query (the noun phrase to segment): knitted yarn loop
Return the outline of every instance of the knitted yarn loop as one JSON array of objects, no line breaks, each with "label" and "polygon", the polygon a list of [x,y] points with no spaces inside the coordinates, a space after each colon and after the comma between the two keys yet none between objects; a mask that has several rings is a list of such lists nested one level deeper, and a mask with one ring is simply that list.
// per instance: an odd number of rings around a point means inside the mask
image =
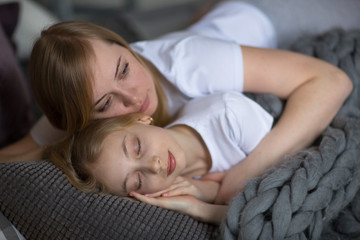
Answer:
[{"label": "knitted yarn loop", "polygon": [[[299,41],[294,47],[295,51],[319,58],[329,62],[339,67],[346,72],[353,82],[354,89],[331,124],[323,133],[318,143],[310,148],[284,158],[285,163],[278,167],[268,170],[263,176],[250,180],[246,185],[243,192],[237,195],[232,201],[226,218],[221,227],[221,238],[226,239],[328,239],[360,239],[360,165],[360,109],[359,92],[360,64],[360,31],[344,32],[333,30],[317,38],[311,37]],[[274,97],[264,96],[271,99],[272,106],[264,106],[270,113],[279,113],[280,105],[274,105]]]}]

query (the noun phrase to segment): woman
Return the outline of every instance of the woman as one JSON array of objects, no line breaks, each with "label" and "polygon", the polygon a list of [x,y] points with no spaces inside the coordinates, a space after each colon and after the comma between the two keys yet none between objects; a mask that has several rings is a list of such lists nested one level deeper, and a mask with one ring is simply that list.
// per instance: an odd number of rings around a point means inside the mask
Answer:
[{"label": "woman", "polygon": [[[240,93],[236,92],[225,92],[194,99],[185,104],[179,113],[177,119],[166,128],[162,128],[149,125],[151,117],[141,114],[124,115],[120,117],[95,120],[84,129],[56,144],[50,145],[45,150],[44,159],[49,159],[65,173],[72,184],[82,191],[109,193],[123,197],[131,195],[143,200],[156,201],[151,203],[157,205],[166,203],[165,207],[185,213],[207,222],[220,223],[221,217],[217,214],[209,216],[200,214],[221,210],[226,210],[228,207],[213,205],[219,189],[219,182],[194,178],[203,176],[209,172],[223,172],[238,164],[251,152],[266,134],[270,131],[273,120],[271,116],[257,104]],[[192,208],[178,209],[176,204],[184,198],[183,204],[187,205],[188,196],[192,196],[200,201],[192,200],[195,204]],[[209,211],[198,211],[197,206],[207,208]],[[149,199],[160,196],[167,198],[163,198]],[[249,177],[253,174],[248,172]]]},{"label": "woman", "polygon": [[[268,18],[261,12],[250,5],[239,2],[223,2],[199,22],[188,29],[153,40],[134,43],[129,47],[118,35],[105,29],[90,24],[73,22],[57,24],[44,31],[34,46],[31,58],[31,80],[35,96],[43,111],[53,126],[65,130],[70,134],[85,127],[89,119],[111,117],[134,112],[142,112],[155,117],[158,125],[164,126],[183,104],[193,98],[230,90],[261,93],[270,93],[287,100],[285,109],[277,124],[258,146],[244,161],[249,167],[262,172],[269,163],[275,162],[283,155],[309,145],[330,122],[352,89],[352,85],[346,74],[337,68],[323,61],[292,52],[256,47],[273,47],[276,39],[274,28]],[[16,160],[17,154],[34,154],[29,160],[38,158],[42,149],[38,147],[61,138],[44,119],[33,129],[32,133],[19,142],[2,150],[5,160]],[[216,199],[219,203],[229,201],[234,194],[239,191],[237,182],[244,183],[248,178],[244,172],[240,180],[236,171],[242,171],[234,167],[223,179],[221,199]],[[237,29],[237,22],[251,21],[252,27]],[[252,159],[257,159],[259,166],[252,166]]]}]

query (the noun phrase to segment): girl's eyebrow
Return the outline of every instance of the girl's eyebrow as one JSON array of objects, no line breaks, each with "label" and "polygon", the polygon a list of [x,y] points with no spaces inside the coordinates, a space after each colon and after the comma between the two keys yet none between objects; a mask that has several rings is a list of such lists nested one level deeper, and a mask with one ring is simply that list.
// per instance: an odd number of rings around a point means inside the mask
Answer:
[{"label": "girl's eyebrow", "polygon": [[116,79],[119,71],[119,68],[121,60],[121,55],[118,59],[116,66],[115,74],[114,77],[114,81]]}]

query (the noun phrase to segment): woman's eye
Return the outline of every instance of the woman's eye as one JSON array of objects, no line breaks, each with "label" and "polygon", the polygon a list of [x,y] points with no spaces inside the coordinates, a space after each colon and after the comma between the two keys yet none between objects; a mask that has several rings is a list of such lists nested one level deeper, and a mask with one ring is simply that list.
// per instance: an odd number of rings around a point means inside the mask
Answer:
[{"label": "woman's eye", "polygon": [[108,98],[107,99],[103,105],[99,110],[99,112],[104,112],[109,106],[111,102],[111,98],[110,97]]},{"label": "woman's eye", "polygon": [[127,74],[128,70],[128,68],[129,64],[127,63],[126,63],[122,72],[121,73],[121,77],[123,77]]},{"label": "woman's eye", "polygon": [[137,140],[137,155],[139,155],[141,151],[141,143],[138,137]]}]

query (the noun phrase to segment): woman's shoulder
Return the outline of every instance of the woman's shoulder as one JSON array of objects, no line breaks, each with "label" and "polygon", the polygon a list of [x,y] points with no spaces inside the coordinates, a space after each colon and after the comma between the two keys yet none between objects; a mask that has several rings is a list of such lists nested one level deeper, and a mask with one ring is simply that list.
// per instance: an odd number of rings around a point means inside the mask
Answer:
[{"label": "woman's shoulder", "polygon": [[135,52],[147,59],[163,74],[166,79],[170,82],[182,93],[190,98],[194,98],[219,92],[234,90],[242,91],[243,83],[243,68],[241,48],[236,43],[230,42],[186,32],[179,32],[168,35],[156,40],[139,42],[132,45]]}]

